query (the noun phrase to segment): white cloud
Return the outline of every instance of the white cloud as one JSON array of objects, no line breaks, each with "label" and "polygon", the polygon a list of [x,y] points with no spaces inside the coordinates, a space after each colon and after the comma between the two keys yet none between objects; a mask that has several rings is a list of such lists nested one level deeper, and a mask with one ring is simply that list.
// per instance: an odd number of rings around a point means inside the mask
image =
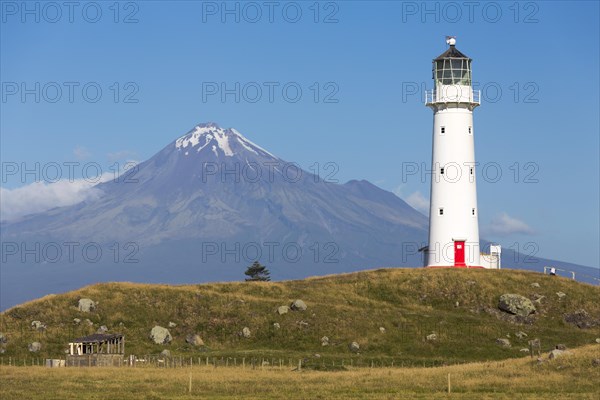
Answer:
[{"label": "white cloud", "polygon": [[81,179],[75,180],[61,180],[54,183],[36,182],[14,189],[8,189],[0,187],[0,197],[1,201],[0,212],[0,220],[5,221],[15,220],[25,215],[42,212],[57,207],[69,206],[84,201],[94,200],[100,197],[102,192],[94,186],[100,182],[107,181],[115,176],[111,173],[106,173],[98,179],[90,180]]},{"label": "white cloud", "polygon": [[416,191],[411,194],[407,196],[403,196],[404,185],[400,185],[392,192],[402,199],[412,207],[421,212],[427,215],[429,214],[429,209],[430,203],[429,199],[425,197],[420,191]]},{"label": "white cloud", "polygon": [[491,234],[495,234],[501,236],[505,236],[513,234],[526,234],[530,235],[535,233],[533,229],[528,225],[524,222],[516,218],[510,216],[505,212],[493,218],[490,224],[485,230]]},{"label": "white cloud", "polygon": [[74,156],[79,160],[83,160],[88,159],[91,155],[91,154],[85,147],[81,146],[76,146],[74,150],[73,151]]},{"label": "white cloud", "polygon": [[118,151],[106,154],[108,159],[111,163],[119,161],[124,161],[129,162],[138,157],[137,153],[132,151],[126,150],[121,150],[123,151]]},{"label": "white cloud", "polygon": [[430,202],[429,199],[424,197],[420,191],[416,191],[408,196],[405,201],[411,206],[417,210],[425,214],[429,213]]}]

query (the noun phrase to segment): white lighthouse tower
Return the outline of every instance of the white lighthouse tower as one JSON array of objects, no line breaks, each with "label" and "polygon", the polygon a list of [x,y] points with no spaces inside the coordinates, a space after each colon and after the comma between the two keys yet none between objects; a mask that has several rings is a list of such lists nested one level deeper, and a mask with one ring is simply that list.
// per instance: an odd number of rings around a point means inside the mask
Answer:
[{"label": "white lighthouse tower", "polygon": [[448,49],[433,61],[433,76],[435,88],[425,93],[425,104],[433,110],[433,141],[431,175],[431,190],[429,224],[429,243],[425,250],[425,266],[430,267],[481,267],[480,257],[474,145],[473,110],[480,105],[480,92],[472,90],[471,67],[471,59],[455,48],[456,38],[447,36]]}]

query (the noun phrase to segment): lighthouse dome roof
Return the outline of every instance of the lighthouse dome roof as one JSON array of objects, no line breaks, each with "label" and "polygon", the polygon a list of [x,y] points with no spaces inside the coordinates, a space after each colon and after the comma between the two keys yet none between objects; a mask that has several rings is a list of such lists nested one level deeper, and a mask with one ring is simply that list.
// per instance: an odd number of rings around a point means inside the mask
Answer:
[{"label": "lighthouse dome roof", "polygon": [[450,45],[448,49],[443,53],[433,60],[435,61],[452,58],[470,59],[470,58],[458,50],[454,45]]}]

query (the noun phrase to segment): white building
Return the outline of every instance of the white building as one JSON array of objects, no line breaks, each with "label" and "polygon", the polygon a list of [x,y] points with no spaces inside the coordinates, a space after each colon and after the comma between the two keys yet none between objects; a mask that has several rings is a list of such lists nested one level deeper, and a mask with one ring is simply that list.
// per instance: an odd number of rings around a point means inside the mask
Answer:
[{"label": "white building", "polygon": [[433,110],[433,141],[431,175],[431,190],[429,224],[429,245],[421,250],[425,251],[425,267],[499,267],[499,248],[495,257],[481,257],[479,239],[474,138],[473,110],[480,105],[480,92],[472,90],[471,59],[455,48],[456,39],[448,36],[447,41],[449,48],[433,61],[433,69],[434,89],[425,93],[425,104]]}]

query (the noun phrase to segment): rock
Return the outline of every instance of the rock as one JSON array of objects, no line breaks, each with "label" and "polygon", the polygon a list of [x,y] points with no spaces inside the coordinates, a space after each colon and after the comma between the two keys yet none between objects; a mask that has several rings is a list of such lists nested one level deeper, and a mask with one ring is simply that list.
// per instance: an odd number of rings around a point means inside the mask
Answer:
[{"label": "rock", "polygon": [[39,321],[35,320],[36,321],[32,321],[31,325],[33,329],[37,330],[38,331],[42,331],[46,330],[46,325]]},{"label": "rock", "polygon": [[168,327],[170,328],[174,328],[178,325],[175,323],[170,321],[168,324]]},{"label": "rock", "polygon": [[165,328],[157,325],[152,328],[152,329],[149,336],[154,342],[156,344],[167,344],[171,342],[172,341],[172,337],[168,329]]},{"label": "rock", "polygon": [[555,295],[557,295],[559,299],[563,299],[566,295],[564,292],[560,291],[555,293],[557,294]]},{"label": "rock", "polygon": [[540,287],[539,283],[535,282],[531,284],[531,287],[534,288],[540,288]]},{"label": "rock", "polygon": [[329,344],[329,338],[327,336],[323,336],[321,339],[321,345],[324,346],[328,346]]},{"label": "rock", "polygon": [[281,327],[279,323],[275,322],[273,325],[274,328],[276,329],[280,329]]},{"label": "rock", "polygon": [[595,342],[599,344],[600,344],[600,338],[596,338]]},{"label": "rock", "polygon": [[455,303],[455,307],[457,308],[461,305],[460,304],[457,300]]},{"label": "rock", "polygon": [[290,308],[287,306],[281,306],[279,307],[278,307],[276,312],[280,315],[287,314]]},{"label": "rock", "polygon": [[307,306],[303,300],[297,299],[290,305],[290,309],[293,311],[305,311],[307,308]]},{"label": "rock", "polygon": [[386,333],[386,328],[382,327],[379,327],[380,334],[381,333],[383,334]]},{"label": "rock", "polygon": [[597,367],[599,367],[600,365],[600,358],[596,358],[592,360],[592,366]]},{"label": "rock", "polygon": [[499,338],[497,339],[496,340],[496,344],[497,344],[502,347],[506,348],[510,348],[511,346],[511,344],[509,340],[504,338]]},{"label": "rock", "polygon": [[438,337],[436,333],[433,333],[426,336],[427,341],[437,341]]},{"label": "rock", "polygon": [[96,333],[100,334],[104,334],[108,332],[108,328],[104,325],[102,325],[97,331]]},{"label": "rock", "polygon": [[520,331],[515,334],[515,336],[519,339],[523,339],[528,337],[528,335],[524,332]]},{"label": "rock", "polygon": [[353,342],[349,344],[349,350],[352,352],[356,353],[360,350],[360,346],[357,342]]},{"label": "rock", "polygon": [[0,347],[0,354],[4,354],[6,350],[4,347]]},{"label": "rock", "polygon": [[7,338],[5,334],[4,336],[4,334],[0,332],[0,344],[4,344],[7,343],[8,339]]},{"label": "rock", "polygon": [[40,351],[42,347],[41,343],[37,342],[33,342],[28,345],[28,350],[31,352],[36,352]]},{"label": "rock", "polygon": [[561,350],[563,351],[567,350],[566,346],[563,344],[557,344],[555,347],[555,349]]},{"label": "rock", "polygon": [[301,321],[297,321],[297,324],[302,327],[304,328],[309,326],[310,325],[306,322],[302,320]]},{"label": "rock", "polygon": [[74,317],[73,322],[75,325],[79,325],[81,323],[81,319],[77,318],[75,318]]},{"label": "rock", "polygon": [[564,319],[565,322],[575,325],[581,329],[587,329],[592,328],[600,324],[599,322],[590,316],[587,311],[583,309],[581,309],[569,314],[565,314]]},{"label": "rock", "polygon": [[91,326],[95,325],[94,324],[91,320],[87,319],[85,321],[86,325]]},{"label": "rock", "polygon": [[534,304],[527,298],[523,296],[516,294],[504,294],[499,298],[498,308],[503,311],[516,315],[526,317],[536,311]]},{"label": "rock", "polygon": [[93,311],[96,307],[97,303],[92,300],[88,298],[81,298],[78,303],[78,307],[79,311],[84,312],[89,312]]},{"label": "rock", "polygon": [[170,358],[171,356],[171,351],[166,349],[161,351],[160,356],[163,358]]},{"label": "rock", "polygon": [[545,297],[547,296],[536,294],[533,295],[534,299],[534,302],[538,304],[541,304],[543,299],[547,298]]},{"label": "rock", "polygon": [[251,336],[251,332],[249,328],[248,327],[244,327],[242,330],[242,336],[245,338],[250,338]]},{"label": "rock", "polygon": [[319,358],[321,358],[321,355],[317,353],[313,355],[315,356],[314,357],[318,359]]},{"label": "rock", "polygon": [[571,352],[563,350],[555,349],[549,353],[548,359],[554,359],[572,354]]},{"label": "rock", "polygon": [[194,346],[204,346],[204,343],[200,335],[196,334],[190,334],[186,336],[186,342]]},{"label": "rock", "polygon": [[529,353],[529,349],[527,348],[522,348],[518,351],[525,353]]}]

